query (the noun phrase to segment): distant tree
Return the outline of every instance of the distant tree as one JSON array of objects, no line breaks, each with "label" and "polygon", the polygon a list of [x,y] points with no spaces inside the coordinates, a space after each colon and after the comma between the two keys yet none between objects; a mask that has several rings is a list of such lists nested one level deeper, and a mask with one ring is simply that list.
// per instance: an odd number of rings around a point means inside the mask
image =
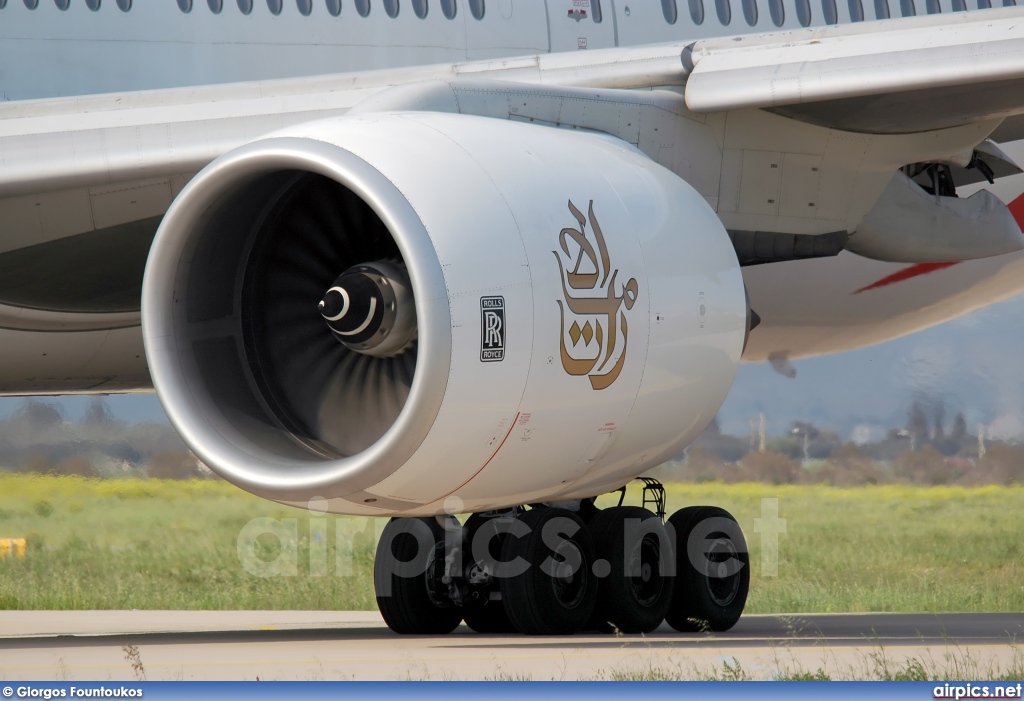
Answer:
[{"label": "distant tree", "polygon": [[687,455],[692,448],[700,448],[715,458],[719,462],[734,463],[742,458],[750,449],[749,442],[743,438],[723,433],[716,417],[697,438],[688,450]]},{"label": "distant tree", "polygon": [[810,459],[823,460],[829,458],[843,447],[843,442],[837,433],[830,429],[821,429],[813,439],[809,442],[808,447],[807,454]]},{"label": "distant tree", "polygon": [[791,423],[790,434],[796,436],[805,437],[809,439],[817,438],[819,431],[813,424],[800,421],[795,421]]},{"label": "distant tree", "polygon": [[735,481],[736,467],[725,463],[707,450],[702,445],[692,444],[681,456],[654,469],[650,474],[654,477],[666,482],[700,483],[718,481]]},{"label": "distant tree", "polygon": [[800,436],[786,435],[767,440],[767,453],[773,453],[783,455],[793,460],[799,460],[804,458],[804,447],[803,440]]},{"label": "distant tree", "polygon": [[945,409],[943,405],[939,404],[935,410],[933,440],[937,443],[943,441],[945,437],[944,423]]},{"label": "distant tree", "polygon": [[744,457],[740,464],[741,471],[740,477],[743,481],[758,482],[777,485],[782,484],[792,484],[799,481],[803,473],[798,463],[789,456],[768,451],[764,453],[753,452]]},{"label": "distant tree", "polygon": [[73,475],[85,477],[97,477],[97,472],[93,463],[89,456],[80,454],[68,457],[60,462],[52,468],[51,473],[62,475]]},{"label": "distant tree", "polygon": [[978,461],[977,472],[969,476],[971,482],[978,484],[990,484],[1019,485],[1024,484],[1024,446],[1017,444],[993,443],[986,452],[985,459]]},{"label": "distant tree", "polygon": [[115,423],[114,417],[106,400],[101,397],[97,397],[92,399],[87,407],[83,418],[82,425],[87,428],[94,429],[103,429],[108,428]]},{"label": "distant tree", "polygon": [[18,471],[25,472],[43,474],[52,472],[55,466],[53,459],[47,452],[41,451],[33,451],[26,455],[18,467]]},{"label": "distant tree", "polygon": [[771,450],[778,453],[786,455],[793,459],[808,460],[813,459],[826,459],[843,445],[839,437],[834,431],[826,429],[820,429],[811,423],[799,421],[791,422],[789,433],[786,437],[776,439],[770,442]]},{"label": "distant tree", "polygon": [[911,440],[911,450],[915,451],[920,449],[929,436],[929,429],[927,417],[924,409],[920,403],[915,400],[908,413],[908,421],[906,428]]},{"label": "distant tree", "polygon": [[199,476],[198,463],[189,451],[182,452],[169,452],[157,453],[152,456],[147,471],[147,476],[156,479],[182,480]]},{"label": "distant tree", "polygon": [[944,455],[949,457],[961,454],[964,448],[969,442],[967,435],[967,428],[966,421],[962,413],[958,413],[954,419],[949,434],[945,434],[942,428],[942,407],[940,406],[936,424],[935,436],[932,442],[935,448]]},{"label": "distant tree", "polygon": [[808,482],[841,486],[856,486],[885,483],[891,481],[891,475],[883,468],[883,464],[862,453],[862,447],[851,442],[843,445],[831,454],[825,467],[814,472],[807,473],[805,478]]},{"label": "distant tree", "polygon": [[27,399],[15,413],[14,420],[24,424],[33,429],[42,430],[60,427],[64,421],[64,414],[62,408],[58,404],[35,399]]},{"label": "distant tree", "polygon": [[894,473],[902,481],[916,484],[933,485],[939,485],[952,484],[960,480],[969,470],[970,464],[965,461],[950,459],[944,456],[931,445],[924,445],[918,452],[906,452],[893,463]]},{"label": "distant tree", "polygon": [[954,441],[962,442],[967,439],[967,424],[963,413],[958,413],[954,419],[950,436]]}]

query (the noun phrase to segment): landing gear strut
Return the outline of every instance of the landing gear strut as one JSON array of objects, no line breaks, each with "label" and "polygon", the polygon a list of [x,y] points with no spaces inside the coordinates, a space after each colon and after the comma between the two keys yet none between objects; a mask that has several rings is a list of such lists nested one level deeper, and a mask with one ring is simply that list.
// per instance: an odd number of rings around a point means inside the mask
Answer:
[{"label": "landing gear strut", "polygon": [[502,513],[473,514],[463,527],[453,517],[393,519],[384,530],[375,561],[374,579],[378,604],[387,625],[398,634],[447,634],[463,621],[475,632],[492,634],[514,632],[533,635],[569,635],[585,629],[605,632],[650,633],[666,622],[678,631],[729,630],[743,612],[749,587],[749,559],[743,534],[732,515],[718,507],[698,506],[678,510],[664,523],[664,490],[657,481],[645,479],[644,502],[656,509],[621,505],[600,510],[586,500],[576,512],[548,505],[512,509]]},{"label": "landing gear strut", "polygon": [[480,514],[472,514],[464,526],[464,546],[468,556],[466,581],[471,592],[463,608],[464,621],[469,628],[478,633],[511,633],[517,631],[506,612],[494,571],[502,559],[502,550],[507,538],[513,516],[487,518]]}]

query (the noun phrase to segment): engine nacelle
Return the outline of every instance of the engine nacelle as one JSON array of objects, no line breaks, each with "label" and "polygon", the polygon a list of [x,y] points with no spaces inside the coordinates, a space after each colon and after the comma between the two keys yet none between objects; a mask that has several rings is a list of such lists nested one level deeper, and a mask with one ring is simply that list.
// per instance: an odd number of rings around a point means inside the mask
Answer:
[{"label": "engine nacelle", "polygon": [[[412,113],[351,116],[305,124],[248,144],[217,159],[192,180],[170,208],[157,234],[145,274],[142,311],[145,346],[154,384],[171,421],[197,455],[223,478],[267,499],[303,506],[320,496],[334,513],[424,515],[449,509],[479,511],[513,504],[588,496],[616,487],[678,452],[712,420],[732,384],[743,344],[748,311],[736,255],[716,214],[689,185],[624,142],[605,136],[468,116]],[[387,333],[403,333],[401,342],[389,343]]]}]

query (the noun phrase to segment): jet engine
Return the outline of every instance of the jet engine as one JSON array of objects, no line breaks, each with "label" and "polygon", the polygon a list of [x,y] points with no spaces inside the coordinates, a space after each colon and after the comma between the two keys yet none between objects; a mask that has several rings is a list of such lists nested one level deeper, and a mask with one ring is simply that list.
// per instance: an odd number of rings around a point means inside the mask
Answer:
[{"label": "jet engine", "polygon": [[264,498],[305,507],[317,497],[335,514],[424,515],[590,496],[617,486],[679,452],[713,419],[733,382],[750,316],[731,240],[711,208],[688,184],[623,141],[598,134],[468,116],[427,113],[381,113],[312,122],[259,139],[218,158],[194,178],[168,210],[155,239],[145,274],[142,311],[145,348],[154,384],[170,420],[197,456],[225,479]]}]

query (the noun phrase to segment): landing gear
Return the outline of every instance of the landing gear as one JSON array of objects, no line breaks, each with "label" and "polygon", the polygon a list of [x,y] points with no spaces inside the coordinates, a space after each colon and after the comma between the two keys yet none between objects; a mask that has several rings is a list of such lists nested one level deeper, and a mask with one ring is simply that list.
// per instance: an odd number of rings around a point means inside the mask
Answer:
[{"label": "landing gear", "polygon": [[597,603],[591,625],[598,630],[616,629],[624,633],[651,633],[663,622],[671,604],[674,585],[674,546],[660,518],[645,508],[622,506],[605,509],[596,514],[589,524],[592,536],[597,548],[599,567],[608,569],[599,584]]},{"label": "landing gear", "polygon": [[452,632],[462,620],[462,612],[446,595],[443,581],[446,563],[446,531],[435,518],[396,518],[389,521],[383,532],[374,561],[374,581],[376,598],[381,614],[389,628],[400,634],[446,634]]},{"label": "landing gear", "polygon": [[503,559],[510,567],[518,562],[520,573],[501,579],[501,593],[506,612],[516,629],[526,634],[568,635],[582,630],[590,618],[597,598],[597,580],[592,570],[595,560],[594,547],[588,529],[574,512],[555,508],[540,508],[529,511],[521,517],[521,522],[529,530],[520,537],[511,534],[503,548]]},{"label": "landing gear", "polygon": [[589,499],[572,506],[580,511],[570,511],[551,504],[471,516],[463,527],[453,517],[393,519],[385,529],[376,555],[374,578],[378,604],[386,624],[398,634],[447,634],[463,620],[473,631],[489,634],[515,632],[532,635],[569,635],[585,629],[635,634],[652,632],[664,621],[679,631],[728,630],[737,622],[745,605],[749,584],[749,558],[742,532],[731,514],[714,506],[684,507],[664,523],[664,489],[653,480],[645,481],[644,500],[657,510],[621,505],[599,511]]},{"label": "landing gear", "polygon": [[669,523],[674,529],[676,541],[677,574],[673,599],[665,621],[677,631],[727,631],[735,625],[744,609],[748,592],[750,575],[749,556],[742,532],[735,520],[727,511],[714,506],[693,506],[679,510],[670,517]]},{"label": "landing gear", "polygon": [[463,607],[463,619],[469,628],[478,633],[491,634],[516,632],[505,610],[495,572],[502,560],[501,553],[508,536],[508,527],[513,520],[511,516],[487,518],[480,514],[472,514],[464,526],[464,546],[467,564],[465,577],[469,590],[469,595]]}]

